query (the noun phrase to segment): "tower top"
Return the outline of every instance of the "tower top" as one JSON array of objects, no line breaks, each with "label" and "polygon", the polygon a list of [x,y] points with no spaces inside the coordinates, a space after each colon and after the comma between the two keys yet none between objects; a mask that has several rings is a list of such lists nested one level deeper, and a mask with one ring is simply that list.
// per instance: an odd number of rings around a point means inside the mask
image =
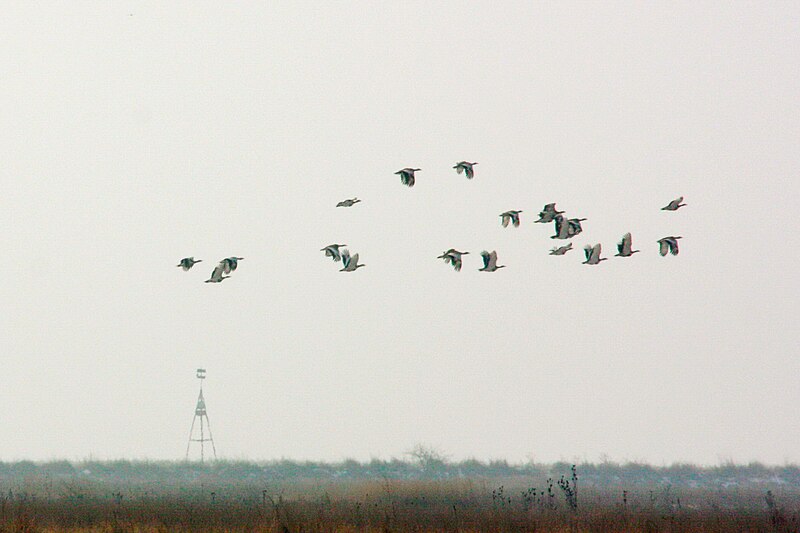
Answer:
[{"label": "tower top", "polygon": [[199,379],[205,379],[206,375],[206,370],[203,368],[198,368],[196,373],[196,377]]}]

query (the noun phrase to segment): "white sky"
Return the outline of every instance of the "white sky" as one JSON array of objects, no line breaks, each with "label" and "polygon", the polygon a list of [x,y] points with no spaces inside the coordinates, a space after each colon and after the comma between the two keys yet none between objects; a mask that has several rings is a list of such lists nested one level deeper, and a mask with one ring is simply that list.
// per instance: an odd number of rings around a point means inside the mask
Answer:
[{"label": "white sky", "polygon": [[[224,458],[366,459],[399,456],[421,442],[454,458],[651,460],[800,462],[798,308],[800,121],[800,8],[796,2],[498,2],[227,3],[193,2],[14,2],[4,6],[0,26],[0,249],[6,265],[0,300],[2,362],[0,460],[67,458],[182,458],[196,396],[195,367],[207,367],[206,396],[217,448]],[[547,201],[588,220],[573,245],[602,242],[608,260],[596,267],[583,266],[581,250],[550,258],[552,226],[530,223]],[[317,250],[332,242],[346,242],[367,266],[347,275]],[[230,281],[203,284],[216,261],[231,254],[245,257]],[[450,246],[471,251],[459,275],[434,257]],[[496,249],[507,268],[493,274],[477,272],[481,249]],[[615,242],[628,230],[642,252],[627,260],[612,258]],[[682,235],[680,256],[660,258],[655,240],[670,234]],[[421,167],[414,189],[404,188],[393,172],[405,166]],[[480,162],[471,182],[450,168],[462,158]],[[497,214],[522,208],[522,227],[503,229]],[[189,254],[206,260],[187,274],[173,265]],[[680,194],[689,206],[673,214],[658,209]],[[333,207],[352,195],[364,200],[350,210]]]}]

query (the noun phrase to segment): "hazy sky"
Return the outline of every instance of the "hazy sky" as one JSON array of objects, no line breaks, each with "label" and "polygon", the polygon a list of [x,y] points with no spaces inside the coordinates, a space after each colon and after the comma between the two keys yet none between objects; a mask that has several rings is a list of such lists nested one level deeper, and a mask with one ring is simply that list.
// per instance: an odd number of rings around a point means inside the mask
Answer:
[{"label": "hazy sky", "polygon": [[[0,296],[2,366],[0,459],[183,458],[197,392],[194,368],[207,367],[206,397],[217,449],[227,459],[359,459],[399,457],[421,442],[454,458],[559,459],[677,461],[800,461],[800,350],[797,339],[800,184],[800,8],[796,2],[409,2],[226,3],[222,2],[9,2],[0,21],[0,249],[6,265]],[[587,221],[566,257],[549,257],[553,226],[530,223],[548,201]],[[331,242],[347,243],[367,267],[345,274],[318,250]],[[226,283],[204,284],[216,261],[232,254],[246,258]],[[434,257],[451,247],[472,251],[459,274]],[[630,230],[641,253],[627,260],[612,257],[617,239]],[[504,269],[492,274],[477,272],[481,249],[497,250]],[[601,241],[609,261],[586,267],[579,247]],[[660,258],[655,240],[682,234],[680,256]],[[522,227],[503,229],[498,213],[522,208]],[[403,188],[395,170],[419,166],[416,188]],[[480,162],[471,182],[451,169],[461,159]],[[189,254],[206,261],[187,273],[174,266]],[[689,205],[674,214],[659,209],[680,194]],[[333,207],[352,195],[364,200],[350,210]]]}]

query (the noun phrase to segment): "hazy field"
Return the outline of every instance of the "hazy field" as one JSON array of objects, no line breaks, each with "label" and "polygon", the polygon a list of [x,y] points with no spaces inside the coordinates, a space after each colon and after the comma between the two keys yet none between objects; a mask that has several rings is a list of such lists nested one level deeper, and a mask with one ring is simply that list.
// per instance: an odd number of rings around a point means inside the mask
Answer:
[{"label": "hazy field", "polygon": [[758,464],[743,466],[728,465],[704,469],[683,465],[658,468],[637,464],[578,464],[574,474],[567,463],[513,465],[472,461],[450,464],[433,455],[422,455],[412,462],[396,461],[346,462],[334,464],[283,461],[268,463],[221,462],[203,465],[195,463],[106,462],[0,463],[0,528],[4,531],[512,531],[800,531],[800,470],[794,466],[768,468]]}]

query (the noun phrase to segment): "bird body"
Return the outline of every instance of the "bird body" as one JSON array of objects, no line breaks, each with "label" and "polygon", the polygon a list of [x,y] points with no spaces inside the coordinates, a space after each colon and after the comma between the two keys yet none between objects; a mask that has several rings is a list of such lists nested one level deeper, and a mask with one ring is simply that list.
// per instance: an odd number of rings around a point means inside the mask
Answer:
[{"label": "bird body", "polygon": [[341,250],[341,256],[343,264],[343,268],[339,271],[346,272],[351,272],[356,270],[361,267],[366,266],[363,264],[358,264],[359,254],[356,254],[351,257],[350,252],[346,249]]},{"label": "bird body", "polygon": [[510,221],[514,227],[519,227],[520,223],[520,219],[519,214],[524,211],[518,210],[511,210],[500,214],[501,220],[503,227],[507,227]]},{"label": "bird body", "polygon": [[681,196],[680,197],[672,201],[666,206],[661,208],[661,210],[671,211],[675,211],[687,204],[681,203],[685,197]]},{"label": "bird body", "polygon": [[484,267],[479,269],[479,271],[493,272],[501,268],[505,268],[505,265],[497,265],[497,255],[496,251],[492,251],[491,253],[487,251],[482,251],[481,254],[484,263]]},{"label": "bird body", "polygon": [[355,197],[351,199],[347,199],[338,203],[336,207],[351,207],[355,204],[361,202],[361,200]]},{"label": "bird body", "polygon": [[618,253],[614,256],[625,257],[629,257],[635,253],[639,252],[639,250],[632,250],[632,237],[630,231],[623,236],[621,241],[617,245]]},{"label": "bird body", "polygon": [[188,257],[180,260],[179,264],[175,266],[180,267],[185,271],[187,271],[193,267],[197,263],[202,262],[202,260],[196,260],[192,257]]},{"label": "bird body", "polygon": [[456,272],[460,271],[462,267],[462,256],[470,253],[468,252],[460,252],[454,249],[450,249],[441,255],[436,258],[443,259],[447,263],[449,262],[453,267]]},{"label": "bird body", "polygon": [[400,175],[401,183],[409,187],[413,187],[415,183],[415,172],[422,170],[417,168],[408,168],[408,167],[395,172],[395,174]]},{"label": "bird body", "polygon": [[659,252],[661,256],[666,256],[668,252],[674,255],[678,255],[679,253],[678,239],[683,238],[680,236],[669,236],[658,240],[659,246]]},{"label": "bird body", "polygon": [[456,169],[458,174],[465,173],[468,180],[474,178],[474,172],[473,165],[479,164],[476,162],[471,163],[466,161],[462,161],[458,163],[452,168]]},{"label": "bird body", "polygon": [[568,251],[572,250],[572,242],[571,242],[564,246],[559,247],[555,247],[550,250],[549,255],[560,256],[561,256],[565,255]]},{"label": "bird body", "polygon": [[582,264],[596,265],[600,262],[608,258],[600,258],[601,250],[601,244],[599,243],[593,246],[589,245],[585,245],[584,249],[586,260]]}]

